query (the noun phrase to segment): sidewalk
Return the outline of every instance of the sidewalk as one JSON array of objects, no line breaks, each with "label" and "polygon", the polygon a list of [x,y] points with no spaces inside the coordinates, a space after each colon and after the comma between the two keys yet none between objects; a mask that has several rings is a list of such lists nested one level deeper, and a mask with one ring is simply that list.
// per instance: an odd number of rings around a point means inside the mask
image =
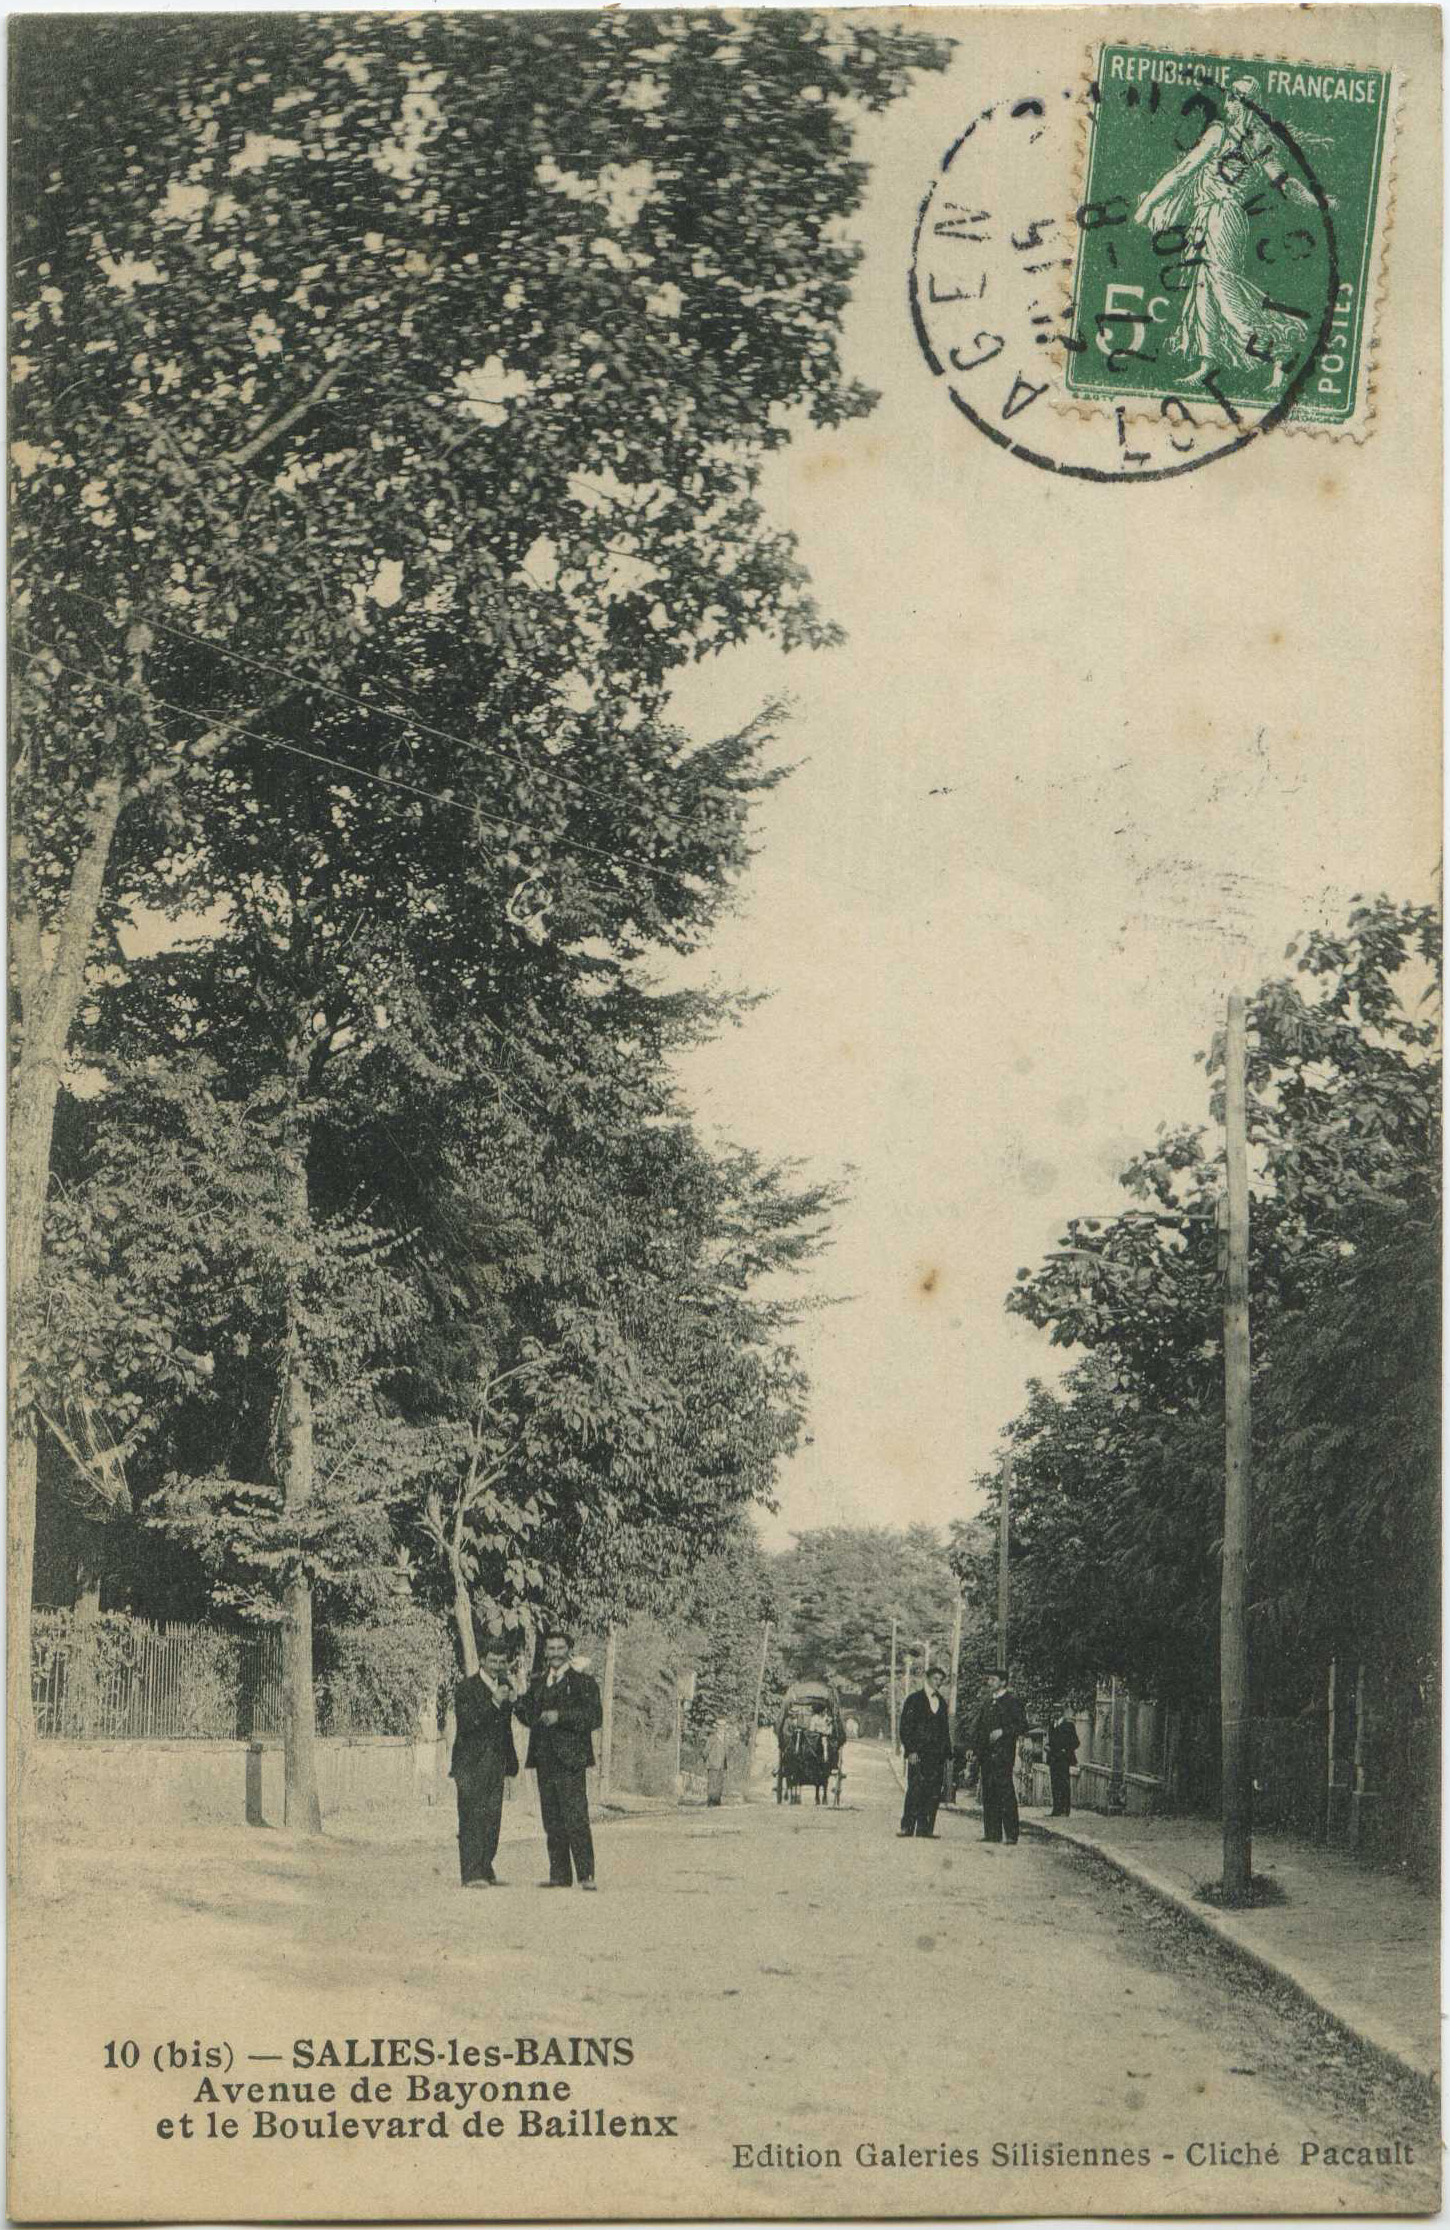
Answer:
[{"label": "sidewalk", "polygon": [[[1439,2082],[1440,1919],[1436,1897],[1390,1874],[1364,1866],[1346,1854],[1268,1831],[1253,1837],[1254,1872],[1279,1884],[1287,1902],[1242,1912],[1221,1911],[1197,1899],[1196,1890],[1222,1873],[1222,1843],[1219,1822],[1197,1818],[1076,1813],[1066,1822],[1023,1808],[1024,1831],[1090,1851],[1219,1938],[1226,1946],[1288,1986],[1356,2038],[1422,2080]],[[959,1800],[955,1812],[976,1824],[980,1810]]]}]

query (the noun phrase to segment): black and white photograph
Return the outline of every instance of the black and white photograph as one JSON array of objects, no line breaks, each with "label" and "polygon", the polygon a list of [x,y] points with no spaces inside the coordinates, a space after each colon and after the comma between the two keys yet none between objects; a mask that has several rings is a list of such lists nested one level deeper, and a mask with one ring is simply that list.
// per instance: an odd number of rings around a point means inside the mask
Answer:
[{"label": "black and white photograph", "polygon": [[35,2224],[1418,2216],[1441,2204],[1441,14],[1425,6],[474,7],[9,12],[8,2219]]}]

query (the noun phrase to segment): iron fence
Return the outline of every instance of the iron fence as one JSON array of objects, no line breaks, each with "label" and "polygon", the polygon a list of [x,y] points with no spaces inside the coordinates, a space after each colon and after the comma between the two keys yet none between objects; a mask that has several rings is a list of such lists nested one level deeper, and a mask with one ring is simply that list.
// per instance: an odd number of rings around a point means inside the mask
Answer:
[{"label": "iron fence", "polygon": [[32,1635],[32,1695],[37,1733],[43,1738],[80,1740],[241,1739],[280,1735],[282,1720],[281,1633],[276,1627],[241,1633],[200,1624],[150,1624],[120,1612],[81,1617],[65,1611],[35,1613]]}]

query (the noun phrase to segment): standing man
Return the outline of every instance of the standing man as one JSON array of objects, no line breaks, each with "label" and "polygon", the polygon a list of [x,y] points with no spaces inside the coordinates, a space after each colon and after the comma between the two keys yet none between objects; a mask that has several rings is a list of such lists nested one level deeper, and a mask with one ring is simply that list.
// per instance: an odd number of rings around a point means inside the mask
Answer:
[{"label": "standing man", "polygon": [[734,1731],[728,1719],[719,1716],[714,1723],[706,1751],[707,1787],[707,1806],[714,1807],[722,1806],[734,1738]]},{"label": "standing man", "polygon": [[951,1746],[948,1708],[943,1693],[945,1671],[935,1668],[927,1674],[926,1686],[907,1695],[900,1717],[900,1736],[907,1763],[905,1803],[899,1835],[932,1838]]},{"label": "standing man", "polygon": [[581,1889],[595,1890],[595,1868],[585,1775],[594,1762],[592,1735],[603,1723],[602,1701],[597,1683],[582,1665],[570,1664],[573,1636],[556,1627],[547,1633],[544,1644],[545,1666],[514,1708],[531,1730],[526,1766],[537,1772],[541,1816],[548,1846],[549,1880],[541,1886],[568,1887],[576,1875]]},{"label": "standing man", "polygon": [[1007,1669],[999,1667],[991,1676],[992,1692],[977,1718],[974,1744],[979,1761],[984,1840],[990,1844],[1004,1841],[1012,1847],[1018,1843],[1020,1827],[1014,1779],[1016,1744],[1028,1730],[1024,1707],[1011,1688]]},{"label": "standing man", "polygon": [[507,1656],[500,1642],[488,1643],[479,1670],[457,1682],[454,1696],[455,1734],[449,1771],[456,1787],[461,1881],[464,1887],[501,1886],[493,1869],[499,1840],[505,1780],[519,1771],[511,1724],[514,1692],[509,1682]]},{"label": "standing man", "polygon": [[1071,1812],[1071,1770],[1079,1749],[1079,1739],[1075,1723],[1066,1705],[1062,1705],[1049,1729],[1046,1746],[1052,1797],[1051,1817],[1069,1817]]}]

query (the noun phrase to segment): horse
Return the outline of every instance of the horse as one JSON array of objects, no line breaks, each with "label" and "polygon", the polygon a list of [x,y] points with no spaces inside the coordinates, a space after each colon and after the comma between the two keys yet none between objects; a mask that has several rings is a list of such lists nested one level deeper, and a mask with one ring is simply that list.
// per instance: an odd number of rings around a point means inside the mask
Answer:
[{"label": "horse", "polygon": [[833,1737],[807,1725],[798,1723],[787,1726],[781,1754],[781,1780],[787,1800],[795,1805],[801,1803],[801,1790],[805,1785],[813,1786],[817,1807],[828,1802],[828,1787],[837,1763],[838,1747]]}]

